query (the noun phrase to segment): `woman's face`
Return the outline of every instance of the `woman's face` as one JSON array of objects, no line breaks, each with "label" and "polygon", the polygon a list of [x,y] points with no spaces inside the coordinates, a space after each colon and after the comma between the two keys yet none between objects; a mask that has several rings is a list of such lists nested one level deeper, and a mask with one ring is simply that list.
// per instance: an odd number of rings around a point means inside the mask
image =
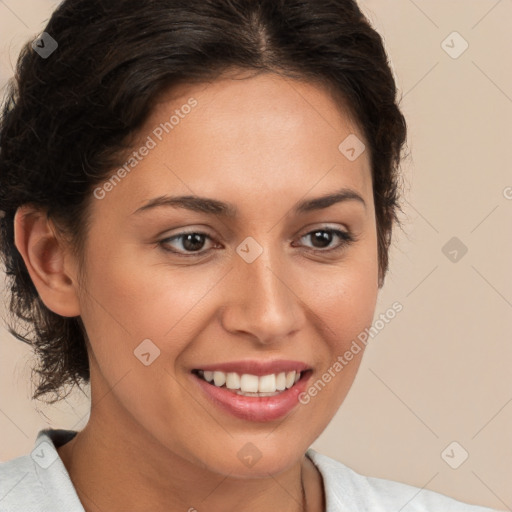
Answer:
[{"label": "woman's face", "polygon": [[[353,382],[363,351],[358,352],[348,364],[336,365],[360,332],[371,325],[378,291],[378,267],[376,225],[368,150],[360,154],[363,135],[321,87],[268,74],[244,79],[220,79],[208,84],[182,85],[161,98],[141,132],[133,157],[123,171],[113,170],[114,179],[97,187],[92,200],[92,222],[86,249],[86,278],[79,294],[81,314],[90,342],[92,401],[91,421],[101,422],[122,439],[137,436],[138,444],[215,472],[244,478],[282,471],[297,461],[332,419]],[[295,381],[292,370],[302,370],[301,379],[289,389],[265,398],[243,396],[220,386],[224,374],[239,374],[244,389],[274,389]],[[206,382],[195,370],[219,371],[213,383]],[[191,196],[195,198],[164,204],[163,197]],[[334,194],[342,194],[334,201],[310,201]],[[239,384],[236,375],[226,375],[230,386]],[[161,206],[144,207],[159,197]],[[316,394],[307,392],[320,379]],[[321,378],[330,369],[330,378]]]}]

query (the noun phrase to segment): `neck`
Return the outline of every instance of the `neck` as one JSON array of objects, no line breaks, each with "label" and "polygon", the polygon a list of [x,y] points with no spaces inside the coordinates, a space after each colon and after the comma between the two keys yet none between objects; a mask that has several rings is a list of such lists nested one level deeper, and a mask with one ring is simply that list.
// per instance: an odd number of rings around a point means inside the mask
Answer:
[{"label": "neck", "polygon": [[223,512],[227,510],[236,510],[240,512],[255,512],[271,510],[279,510],[285,512],[322,512],[325,506],[321,476],[310,460],[304,456],[291,467],[279,474],[257,479],[235,478],[213,472],[197,463],[185,459],[165,448],[139,425],[134,423],[120,429],[119,419],[105,421],[97,414],[99,408],[92,408],[88,425],[70,441],[58,449],[86,512],[100,512],[106,510],[113,512],[129,510],[135,512],[150,510],[172,512],[195,511]]}]

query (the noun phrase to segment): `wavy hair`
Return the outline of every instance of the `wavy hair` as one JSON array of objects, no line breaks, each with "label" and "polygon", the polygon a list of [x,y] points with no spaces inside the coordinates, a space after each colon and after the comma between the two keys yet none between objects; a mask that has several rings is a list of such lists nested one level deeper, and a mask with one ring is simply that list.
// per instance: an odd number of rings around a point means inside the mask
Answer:
[{"label": "wavy hair", "polygon": [[149,115],[158,95],[179,83],[210,81],[229,69],[269,72],[325,84],[348,109],[368,141],[376,215],[380,287],[388,268],[388,253],[393,225],[397,222],[399,165],[406,136],[406,122],[398,106],[396,87],[381,36],[374,30],[354,0],[144,0],[64,0],[53,13],[44,30],[59,44],[52,54],[43,59],[28,41],[19,54],[14,77],[8,82],[0,116],[0,255],[8,278],[9,308],[13,322],[8,332],[32,346],[39,360],[32,374],[38,381],[32,399],[51,393],[50,404],[62,399],[62,387],[89,382],[87,335],[80,317],[63,317],[49,310],[40,298],[14,241],[14,217],[18,206],[29,203],[41,208],[68,240],[82,265],[93,188],[107,179],[129,149],[132,139]]}]

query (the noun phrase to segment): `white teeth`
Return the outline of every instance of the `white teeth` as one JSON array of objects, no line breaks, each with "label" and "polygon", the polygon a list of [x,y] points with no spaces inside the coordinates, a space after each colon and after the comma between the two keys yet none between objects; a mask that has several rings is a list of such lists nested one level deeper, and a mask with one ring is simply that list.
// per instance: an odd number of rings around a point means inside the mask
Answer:
[{"label": "white teeth", "polygon": [[253,375],[249,374],[243,374],[240,379],[240,387],[241,391],[246,392],[258,392],[259,384],[259,380],[258,376]]},{"label": "white teeth", "polygon": [[296,373],[295,371],[291,371],[286,373],[286,388],[290,388],[295,382],[295,377]]},{"label": "white teeth", "polygon": [[275,394],[290,388],[300,379],[301,372],[292,371],[275,374],[270,374],[259,377],[251,374],[239,374],[235,372],[209,371],[200,371],[199,373],[206,381],[211,383],[218,387],[224,386],[228,389],[236,391],[239,390],[238,394],[243,394],[245,393],[256,396],[265,396],[269,394]]},{"label": "white teeth", "polygon": [[221,386],[225,384],[226,380],[226,374],[223,372],[218,371],[214,371],[213,374],[214,382],[215,386],[221,387]]},{"label": "white teeth", "polygon": [[286,372],[282,372],[276,375],[276,389],[280,391],[282,391],[287,388],[286,387]]},{"label": "white teeth", "polygon": [[263,376],[259,378],[258,391],[261,392],[275,392],[276,390],[276,375],[273,374],[269,375]]},{"label": "white teeth", "polygon": [[226,380],[226,387],[229,389],[240,389],[240,377],[237,373],[231,372],[227,373]]}]

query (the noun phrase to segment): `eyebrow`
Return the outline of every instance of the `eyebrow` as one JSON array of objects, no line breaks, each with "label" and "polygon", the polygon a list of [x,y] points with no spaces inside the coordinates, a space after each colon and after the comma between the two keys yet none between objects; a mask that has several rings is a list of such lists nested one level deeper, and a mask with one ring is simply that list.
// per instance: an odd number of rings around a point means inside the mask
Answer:
[{"label": "eyebrow", "polygon": [[[202,213],[225,217],[233,218],[237,216],[238,208],[232,204],[224,202],[214,199],[192,195],[182,196],[171,196],[166,195],[153,198],[133,212],[132,215],[141,213],[156,208],[163,207],[182,208]],[[302,214],[313,211],[327,208],[337,203],[349,201],[356,201],[362,204],[366,209],[366,203],[360,194],[351,189],[344,188],[332,193],[319,197],[298,202],[293,209],[293,213],[298,214]]]}]

